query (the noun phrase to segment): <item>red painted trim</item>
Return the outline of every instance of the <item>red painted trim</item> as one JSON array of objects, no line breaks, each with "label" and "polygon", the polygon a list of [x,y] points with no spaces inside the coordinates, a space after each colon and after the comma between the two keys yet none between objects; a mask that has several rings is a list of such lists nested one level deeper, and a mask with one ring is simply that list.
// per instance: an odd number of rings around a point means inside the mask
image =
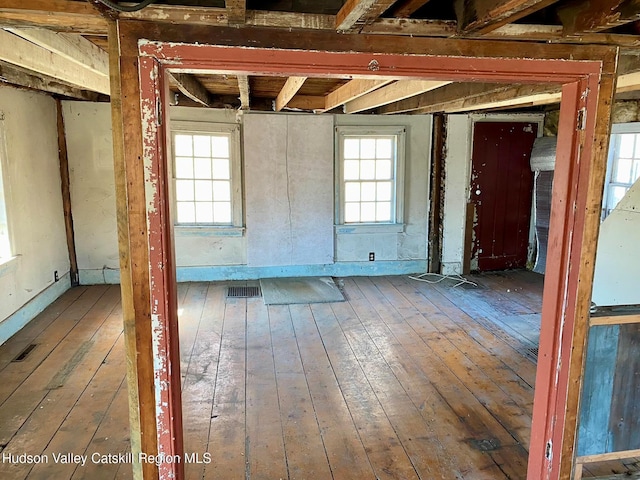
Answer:
[{"label": "red painted trim", "polygon": [[[528,480],[556,480],[559,476],[561,448],[567,398],[570,347],[573,337],[578,273],[577,258],[581,253],[581,240],[584,224],[584,212],[579,212],[586,199],[586,182],[589,176],[588,165],[594,130],[594,120],[588,120],[585,135],[587,148],[580,150],[575,128],[579,109],[586,105],[592,118],[595,112],[601,63],[596,61],[538,60],[446,57],[411,55],[379,55],[356,53],[315,52],[169,44],[142,42],[140,48],[141,99],[143,110],[144,155],[152,164],[148,176],[147,193],[152,195],[148,207],[151,282],[153,315],[155,320],[154,341],[159,355],[156,376],[159,409],[158,420],[159,449],[168,454],[182,454],[179,359],[175,296],[175,271],[172,260],[171,224],[169,215],[164,132],[157,128],[157,106],[161,99],[163,68],[158,68],[157,60],[166,68],[249,73],[329,76],[334,75],[367,76],[376,75],[409,78],[427,78],[495,80],[506,82],[533,82],[564,83],[561,112],[549,251],[550,258],[561,258],[560,262],[551,262],[545,279],[540,350],[535,395],[533,424],[528,475]],[[182,478],[183,473],[177,468],[162,466],[162,478]],[[378,61],[380,69],[372,72],[368,67],[372,58]],[[546,445],[551,440],[553,455],[546,457]]]},{"label": "red painted trim", "polygon": [[182,419],[180,385],[180,373],[175,266],[173,259],[172,228],[169,209],[168,178],[165,151],[165,130],[159,126],[160,118],[166,118],[164,112],[158,117],[158,107],[162,98],[164,72],[156,60],[150,57],[142,57],[139,61],[143,142],[143,158],[145,173],[148,230],[149,234],[149,256],[152,328],[154,355],[154,374],[156,397],[156,421],[158,436],[158,469],[160,478],[184,479]]},{"label": "red painted trim", "polygon": [[[580,76],[599,73],[602,65],[597,61],[541,60],[516,58],[508,59],[455,57],[428,55],[402,55],[284,50],[241,47],[230,47],[206,45],[167,44],[155,42],[143,42],[140,46],[140,54],[154,57],[168,66],[179,68],[190,68],[229,73],[239,72],[253,74],[297,75],[328,77],[347,74],[354,77],[362,76],[403,77],[418,79],[467,80],[471,78],[478,81],[545,82],[564,83],[574,81]],[[371,69],[370,64],[374,59],[377,63],[375,71]]]}]

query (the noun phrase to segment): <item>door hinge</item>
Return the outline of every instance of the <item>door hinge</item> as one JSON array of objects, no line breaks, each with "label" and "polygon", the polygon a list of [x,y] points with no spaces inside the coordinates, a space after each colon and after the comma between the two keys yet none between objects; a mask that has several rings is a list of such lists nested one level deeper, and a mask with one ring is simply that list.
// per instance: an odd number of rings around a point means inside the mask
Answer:
[{"label": "door hinge", "polygon": [[163,122],[162,115],[162,107],[161,100],[157,98],[156,105],[156,116],[157,126],[161,126]]},{"label": "door hinge", "polygon": [[577,124],[577,130],[582,131],[584,131],[586,127],[586,110],[587,109],[583,108],[578,111]]}]

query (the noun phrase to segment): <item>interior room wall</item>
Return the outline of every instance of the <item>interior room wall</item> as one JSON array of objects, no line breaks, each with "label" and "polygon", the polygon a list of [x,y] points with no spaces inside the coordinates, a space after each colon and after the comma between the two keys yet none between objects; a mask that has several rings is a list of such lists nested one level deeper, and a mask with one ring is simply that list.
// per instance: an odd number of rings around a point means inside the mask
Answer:
[{"label": "interior room wall", "polygon": [[[3,171],[13,258],[0,265],[0,344],[28,322],[70,286],[69,263],[62,202],[57,136],[56,104],[51,97],[43,94],[16,89],[8,86],[0,86],[0,153]],[[58,281],[53,277],[57,271]]]},{"label": "interior room wall", "polygon": [[[174,230],[178,281],[256,278],[270,276],[382,274],[420,272],[426,270],[427,248],[428,196],[431,116],[405,116],[383,117],[366,116],[245,113],[229,110],[171,107],[170,119],[223,123],[240,123],[243,155],[250,163],[263,162],[264,172],[245,169],[243,186],[246,223],[244,235],[228,235],[208,229],[179,227]],[[398,125],[407,127],[407,158],[405,168],[405,227],[403,232],[391,234],[335,236],[333,225],[334,203],[334,125]],[[76,237],[81,284],[116,283],[118,279],[118,260],[112,161],[108,147],[111,142],[109,105],[83,102],[63,102],[68,139],[71,176],[72,209],[77,220]],[[288,261],[265,258],[257,249],[276,248],[280,243],[269,246],[262,243],[258,234],[273,227],[269,218],[260,219],[260,211],[276,212],[281,198],[266,191],[268,180],[265,176],[271,164],[276,171],[285,164],[284,158],[290,159],[288,174],[294,181],[279,184],[291,186],[290,193],[297,197],[291,205],[297,208],[292,231],[299,245],[308,244]],[[279,124],[291,116],[289,133],[280,138]],[[378,252],[374,262],[367,261],[370,250]],[[267,148],[265,141],[269,138],[282,139]],[[302,168],[312,156],[310,168]],[[311,247],[313,256],[306,255]]]}]

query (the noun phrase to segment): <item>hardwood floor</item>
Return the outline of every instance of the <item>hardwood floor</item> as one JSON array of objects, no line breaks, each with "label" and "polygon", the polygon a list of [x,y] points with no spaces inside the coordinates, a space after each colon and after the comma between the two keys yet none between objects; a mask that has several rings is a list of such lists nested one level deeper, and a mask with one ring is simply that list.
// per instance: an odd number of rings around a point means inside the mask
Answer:
[{"label": "hardwood floor", "polygon": [[[206,462],[185,464],[187,478],[252,479],[525,479],[536,365],[527,349],[535,345],[542,292],[541,278],[525,271],[471,277],[481,285],[478,289],[455,288],[447,281],[433,285],[399,277],[344,278],[345,303],[265,306],[261,298],[226,298],[225,283],[179,284],[181,363],[183,390],[185,451]],[[49,464],[34,464],[7,461],[0,463],[0,478],[72,478],[107,479],[131,477],[130,464],[97,464],[88,459],[86,465],[54,463],[53,453],[125,453],[128,448],[127,400],[118,286],[96,286],[71,289],[0,349],[0,455],[47,454]],[[36,345],[23,360],[13,361],[26,347]]]}]

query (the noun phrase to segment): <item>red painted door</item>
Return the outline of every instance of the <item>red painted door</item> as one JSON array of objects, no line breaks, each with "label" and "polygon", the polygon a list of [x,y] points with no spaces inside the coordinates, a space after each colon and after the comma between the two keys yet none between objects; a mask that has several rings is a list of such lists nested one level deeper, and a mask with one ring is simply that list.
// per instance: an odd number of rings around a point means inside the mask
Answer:
[{"label": "red painted door", "polygon": [[521,122],[477,122],[474,126],[470,206],[474,208],[471,258],[477,261],[477,268],[481,271],[501,270],[525,267],[527,262],[533,182],[533,174],[529,164],[532,147],[537,134],[537,124]]}]

